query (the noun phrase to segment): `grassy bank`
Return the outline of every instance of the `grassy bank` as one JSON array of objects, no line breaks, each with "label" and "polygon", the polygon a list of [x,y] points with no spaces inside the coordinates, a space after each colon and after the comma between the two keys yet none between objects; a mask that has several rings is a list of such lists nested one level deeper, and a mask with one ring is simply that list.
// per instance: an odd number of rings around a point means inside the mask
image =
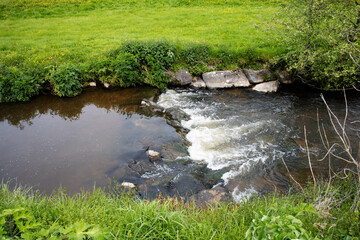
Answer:
[{"label": "grassy bank", "polygon": [[[206,67],[213,64],[220,69],[233,69],[237,67],[257,67],[286,50],[277,44],[261,26],[273,17],[280,5],[281,1],[240,1],[236,0],[220,1],[199,0],[195,1],[178,0],[144,1],[127,0],[122,1],[108,0],[73,0],[69,1],[61,0],[46,1],[32,0],[0,0],[0,13],[0,102],[25,101],[38,94],[44,89],[50,89],[59,96],[74,96],[81,91],[79,86],[90,81],[109,81],[115,86],[125,87],[130,85],[147,84],[162,88],[166,85],[165,77],[160,71],[177,69],[191,66],[190,70],[193,75],[212,70]],[[142,81],[124,79],[113,72],[120,72],[113,63],[118,58],[123,58],[117,62],[126,62],[125,67],[128,71],[135,70],[141,72]],[[124,44],[132,41],[139,42],[148,49],[132,52],[124,51]],[[171,62],[163,59],[169,56],[164,55],[158,56],[157,50],[150,46],[155,42],[163,44],[160,48],[173,56]],[[52,76],[57,70],[62,73]],[[71,77],[76,82],[70,82]],[[63,91],[59,88],[68,88]],[[124,66],[119,68],[124,71]]]},{"label": "grassy bank", "polygon": [[223,203],[218,206],[198,207],[191,204],[185,204],[176,199],[166,199],[160,198],[154,201],[143,201],[126,194],[119,195],[114,187],[109,193],[99,189],[89,192],[83,192],[70,197],[62,189],[48,197],[21,187],[11,190],[8,185],[2,184],[0,188],[0,237],[21,237],[25,239],[45,238],[50,239],[246,239],[323,239],[358,239],[360,226],[358,207],[354,207],[354,196],[357,191],[354,182],[341,180],[334,183],[328,194],[325,196],[326,182],[317,186],[315,200],[310,186],[304,193],[295,193],[288,195],[275,194],[264,197],[255,197],[251,200],[237,204],[229,203]]}]

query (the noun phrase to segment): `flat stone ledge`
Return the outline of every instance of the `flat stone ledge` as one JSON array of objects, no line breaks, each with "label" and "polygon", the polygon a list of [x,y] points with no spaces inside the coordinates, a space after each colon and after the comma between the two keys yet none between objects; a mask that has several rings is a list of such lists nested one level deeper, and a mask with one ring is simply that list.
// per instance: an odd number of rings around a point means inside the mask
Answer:
[{"label": "flat stone ledge", "polygon": [[250,82],[250,83],[255,84],[261,83],[265,81],[267,79],[271,79],[272,75],[270,71],[267,69],[254,70],[250,69],[245,69],[243,70],[245,74]]},{"label": "flat stone ledge", "polygon": [[269,81],[271,82],[266,82],[255,85],[252,89],[252,90],[262,92],[268,93],[269,92],[277,92],[279,89],[280,84],[279,81]]},{"label": "flat stone ledge", "polygon": [[207,87],[207,88],[214,89],[230,88],[235,87],[248,87],[251,85],[249,81],[245,75],[242,71],[243,70],[239,70],[233,71],[228,70],[224,71],[216,71],[205,73],[202,76],[203,79]]}]

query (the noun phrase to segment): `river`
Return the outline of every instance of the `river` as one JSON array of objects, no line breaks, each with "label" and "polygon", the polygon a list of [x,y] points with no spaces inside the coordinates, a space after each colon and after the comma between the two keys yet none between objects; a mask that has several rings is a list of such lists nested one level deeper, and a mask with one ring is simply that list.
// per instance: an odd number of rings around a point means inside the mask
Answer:
[{"label": "river", "polygon": [[[213,90],[172,89],[160,94],[158,90],[146,87],[136,88],[112,90],[102,89],[88,89],[80,96],[73,98],[60,98],[48,95],[39,96],[27,103],[0,104],[0,175],[2,179],[31,186],[48,194],[60,187],[65,187],[72,194],[82,189],[91,190],[94,186],[105,187],[113,181],[130,181],[137,184],[143,197],[155,198],[160,191],[164,194],[189,196],[204,189],[219,185],[224,186],[232,195],[236,201],[240,201],[254,194],[262,194],[277,189],[286,190],[289,185],[289,177],[281,158],[285,161],[292,175],[301,182],[307,181],[310,175],[304,136],[304,126],[306,126],[311,157],[316,175],[327,175],[327,161],[317,162],[325,153],[318,131],[317,117],[328,133],[329,142],[336,141],[325,106],[319,93],[305,89],[283,89],[278,93],[265,94],[243,89]],[[360,100],[358,91],[347,95],[348,107],[348,135],[354,146],[353,153],[358,152],[359,132]],[[181,119],[181,125],[186,131],[173,128],[161,112],[152,112],[140,105],[143,98],[155,101],[162,107],[179,109],[189,115],[189,119]],[[339,94],[325,94],[329,106],[342,119],[345,113],[344,97]],[[146,153],[149,148],[161,152],[164,160],[159,163],[148,163]],[[341,162],[334,162],[334,169],[342,167]]]}]

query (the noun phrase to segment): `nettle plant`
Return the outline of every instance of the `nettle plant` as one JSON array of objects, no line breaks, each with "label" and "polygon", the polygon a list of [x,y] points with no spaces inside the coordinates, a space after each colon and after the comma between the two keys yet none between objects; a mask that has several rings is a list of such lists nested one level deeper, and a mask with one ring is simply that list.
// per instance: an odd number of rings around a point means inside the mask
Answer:
[{"label": "nettle plant", "polygon": [[98,239],[100,240],[108,238],[109,234],[106,230],[100,228],[99,226],[88,224],[82,221],[75,222],[75,223],[68,226],[62,226],[56,222],[49,226],[44,227],[42,223],[38,222],[31,213],[24,208],[18,207],[19,208],[4,209],[0,215],[0,238],[5,239],[9,238],[16,239],[18,238],[23,239],[84,239]]},{"label": "nettle plant", "polygon": [[[287,206],[282,208],[275,204],[275,206],[269,208],[269,209],[266,213],[258,212],[260,213],[255,212],[255,217],[246,233],[246,239],[254,240],[261,239],[315,239],[304,227],[302,222],[299,218],[304,214],[317,214],[314,206],[303,203],[296,206]],[[288,212],[283,212],[286,210]]]},{"label": "nettle plant", "polygon": [[78,68],[72,65],[68,64],[63,64],[65,65],[61,65],[52,71],[49,77],[49,81],[53,84],[53,89],[55,94],[61,97],[70,97],[75,96],[81,93],[82,89],[82,85],[80,81],[81,72]]},{"label": "nettle plant", "polygon": [[8,102],[25,101],[29,101],[31,97],[38,95],[42,87],[44,80],[35,76],[35,75],[30,72],[25,72],[16,67],[4,67],[4,66],[0,68],[0,102]]},{"label": "nettle plant", "polygon": [[[171,68],[175,61],[175,47],[171,44],[165,41],[151,42],[145,42],[134,41],[130,42],[127,42],[122,45],[119,50],[119,55],[124,54],[128,60],[122,62],[126,64],[122,66],[123,69],[135,72],[129,76],[137,76],[141,71],[141,75],[144,83],[157,87],[161,89],[165,89],[167,85],[168,80],[164,71]],[[136,71],[135,68],[139,66],[140,72]],[[134,79],[127,79],[128,81]]]}]

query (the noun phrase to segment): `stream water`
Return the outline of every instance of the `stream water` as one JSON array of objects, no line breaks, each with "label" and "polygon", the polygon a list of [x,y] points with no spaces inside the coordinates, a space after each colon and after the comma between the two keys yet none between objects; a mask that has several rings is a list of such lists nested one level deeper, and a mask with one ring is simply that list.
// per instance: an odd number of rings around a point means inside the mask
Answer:
[{"label": "stream water", "polygon": [[[275,188],[286,189],[289,183],[288,176],[281,159],[283,158],[293,176],[302,183],[309,178],[309,170],[304,138],[304,126],[306,126],[311,156],[316,174],[326,174],[328,163],[315,161],[325,154],[318,132],[317,116],[328,133],[330,142],[336,140],[333,133],[325,106],[320,97],[320,93],[306,90],[283,90],[278,93],[265,94],[243,89],[234,89],[213,91],[205,90],[169,90],[159,96],[159,92],[152,88],[133,88],[120,90],[91,89],[76,98],[62,98],[46,95],[40,96],[27,103],[0,104],[0,178],[27,185],[48,193],[62,186],[73,194],[81,189],[90,189],[95,186],[106,187],[112,180],[123,181],[131,181],[137,184],[142,195],[155,198],[159,192],[172,195],[184,195],[189,196],[204,189],[222,184],[232,195],[238,201],[254,193],[265,193]],[[161,107],[180,109],[189,115],[190,119],[181,119],[181,125],[188,131],[182,131],[168,125],[169,120],[162,116],[162,112],[154,112],[142,107],[141,102],[144,98],[156,101]],[[354,144],[354,155],[358,150],[359,133],[360,93],[355,92],[347,96],[349,110],[348,115],[349,138]],[[345,113],[344,97],[340,94],[325,96],[332,110],[342,119]],[[164,161],[157,163],[149,163],[146,154],[147,148],[161,152]],[[334,168],[341,167],[341,163],[335,163]]]}]

